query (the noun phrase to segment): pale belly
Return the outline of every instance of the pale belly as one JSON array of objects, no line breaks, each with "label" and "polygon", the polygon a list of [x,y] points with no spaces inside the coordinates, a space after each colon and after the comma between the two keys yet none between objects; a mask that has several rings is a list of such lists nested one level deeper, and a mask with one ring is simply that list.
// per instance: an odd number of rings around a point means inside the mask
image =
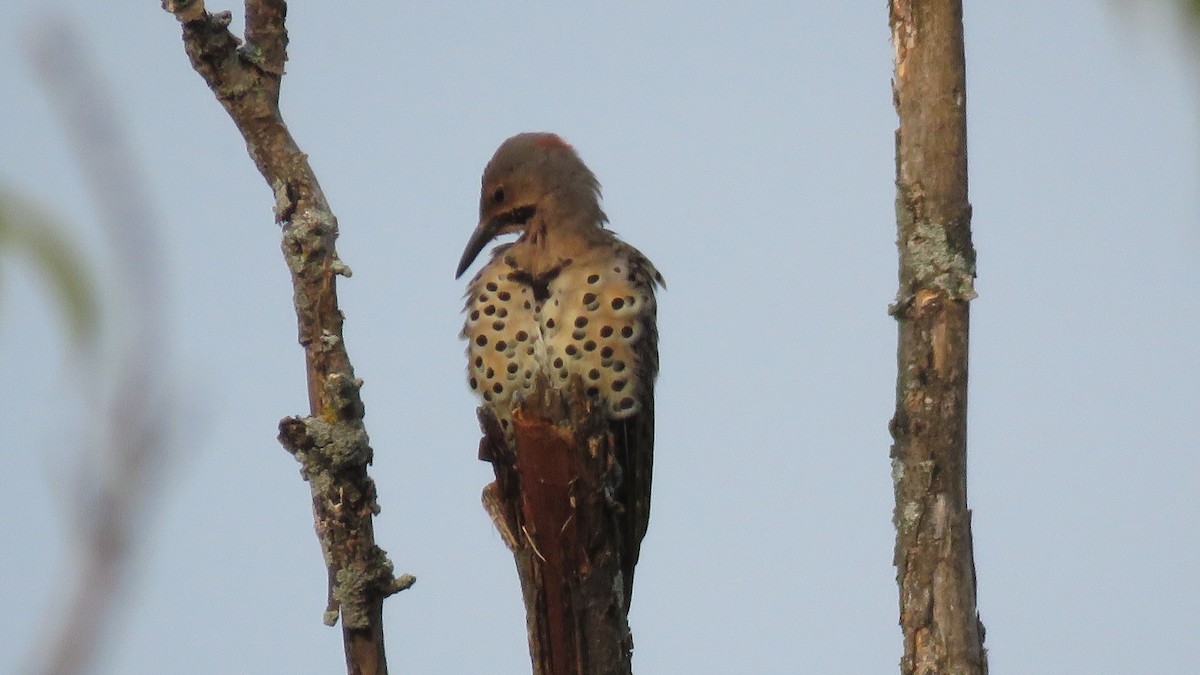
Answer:
[{"label": "pale belly", "polygon": [[610,419],[625,419],[639,412],[639,348],[643,347],[646,317],[653,321],[654,299],[650,291],[635,288],[619,265],[568,267],[547,286],[545,298],[538,298],[530,285],[509,279],[509,269],[502,265],[488,266],[473,285],[462,336],[468,340],[468,374],[470,387],[504,419],[540,374],[557,387],[578,376],[588,394],[602,404]]}]

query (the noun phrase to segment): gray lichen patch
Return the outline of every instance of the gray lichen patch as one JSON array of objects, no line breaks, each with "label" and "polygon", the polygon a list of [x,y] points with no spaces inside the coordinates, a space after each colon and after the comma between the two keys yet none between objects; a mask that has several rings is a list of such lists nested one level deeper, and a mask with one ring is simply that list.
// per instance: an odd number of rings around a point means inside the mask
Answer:
[{"label": "gray lichen patch", "polygon": [[924,287],[935,287],[946,291],[953,300],[970,300],[977,296],[973,288],[975,273],[974,256],[969,244],[957,245],[948,238],[947,232],[953,225],[924,221],[915,221],[910,228],[906,228],[908,235],[901,243],[907,249],[905,257],[912,277]]}]

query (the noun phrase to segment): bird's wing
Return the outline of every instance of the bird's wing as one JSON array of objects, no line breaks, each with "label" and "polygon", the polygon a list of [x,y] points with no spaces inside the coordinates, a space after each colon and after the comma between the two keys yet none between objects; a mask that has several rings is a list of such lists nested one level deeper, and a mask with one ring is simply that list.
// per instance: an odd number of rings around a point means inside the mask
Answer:
[{"label": "bird's wing", "polygon": [[640,339],[636,346],[637,360],[636,367],[640,404],[637,414],[613,422],[616,454],[623,471],[619,501],[624,506],[623,527],[625,542],[622,561],[627,604],[631,596],[634,570],[639,557],[641,542],[648,529],[652,480],[655,426],[654,411],[654,385],[659,365],[656,314],[655,287],[663,284],[662,278],[651,262],[632,246],[621,244],[622,252],[629,262],[629,280],[632,286],[642,291],[643,299],[639,306]]}]

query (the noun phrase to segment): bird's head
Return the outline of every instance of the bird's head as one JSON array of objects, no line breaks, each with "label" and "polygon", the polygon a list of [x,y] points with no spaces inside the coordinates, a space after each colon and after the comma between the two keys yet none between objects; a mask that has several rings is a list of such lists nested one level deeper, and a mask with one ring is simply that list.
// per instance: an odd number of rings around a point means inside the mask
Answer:
[{"label": "bird's head", "polygon": [[584,228],[601,226],[606,218],[599,205],[600,187],[595,177],[582,161],[572,146],[554,133],[522,133],[507,139],[498,149],[484,170],[481,189],[479,222],[464,251],[456,273],[456,278],[461,276],[488,243],[497,237],[509,233],[524,232],[535,225],[542,228]]}]

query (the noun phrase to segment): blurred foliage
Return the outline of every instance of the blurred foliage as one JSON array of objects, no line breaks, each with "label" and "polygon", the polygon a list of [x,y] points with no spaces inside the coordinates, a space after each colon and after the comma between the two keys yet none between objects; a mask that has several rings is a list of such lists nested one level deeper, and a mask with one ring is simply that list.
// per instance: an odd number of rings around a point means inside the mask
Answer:
[{"label": "blurred foliage", "polygon": [[1189,23],[1195,37],[1200,37],[1200,0],[1182,0],[1180,3],[1182,11]]},{"label": "blurred foliage", "polygon": [[[0,266],[8,255],[27,257],[50,284],[68,327],[68,333],[74,346],[83,350],[90,350],[97,340],[99,308],[91,277],[82,258],[70,240],[45,211],[10,191],[0,189]],[[0,301],[4,295],[0,288]]]}]

